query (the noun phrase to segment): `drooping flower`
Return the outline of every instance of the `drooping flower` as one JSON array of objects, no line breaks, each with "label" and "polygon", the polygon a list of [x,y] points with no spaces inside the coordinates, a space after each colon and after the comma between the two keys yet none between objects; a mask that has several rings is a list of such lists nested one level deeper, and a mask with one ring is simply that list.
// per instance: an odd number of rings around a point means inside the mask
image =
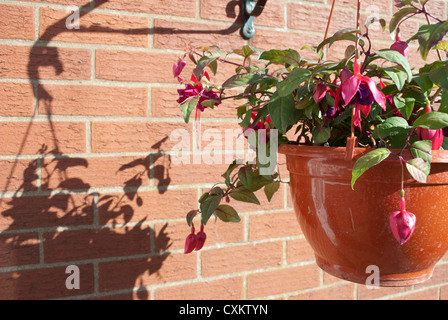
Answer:
[{"label": "drooping flower", "polygon": [[[443,129],[434,130],[418,127],[416,131],[418,140],[430,140],[432,143],[432,150],[439,150],[443,143]],[[432,112],[431,107],[428,105],[426,108],[426,113]]]},{"label": "drooping flower", "polygon": [[361,111],[366,117],[370,112],[371,106],[375,100],[385,111],[386,109],[386,97],[377,87],[374,81],[368,77],[360,74],[361,66],[359,61],[355,59],[354,66],[354,74],[342,82],[337,93],[335,100],[335,106],[337,107],[342,98],[343,106],[354,104],[355,112],[354,125],[360,127],[361,127]]},{"label": "drooping flower", "polygon": [[195,233],[195,229],[193,225],[192,225],[191,229],[191,233],[187,236],[185,243],[184,254],[186,254],[190,253],[196,248],[198,241],[198,239]]},{"label": "drooping flower", "polygon": [[416,222],[416,216],[412,213],[406,210],[406,206],[405,199],[402,197],[400,200],[400,210],[394,212],[390,214],[389,220],[391,229],[394,236],[401,245],[402,245],[408,241],[412,235],[414,231]]},{"label": "drooping flower", "polygon": [[401,41],[401,38],[399,32],[396,33],[395,42],[391,45],[390,49],[400,52],[407,60],[409,56],[409,50],[408,43],[404,41]]},{"label": "drooping flower", "polygon": [[197,239],[197,243],[195,247],[195,250],[198,251],[202,248],[206,240],[206,235],[204,231],[204,226],[201,222],[201,227],[199,232],[196,235]]},{"label": "drooping flower", "polygon": [[173,64],[173,76],[175,77],[179,77],[179,76],[183,70],[186,65],[186,59],[180,59],[180,57],[177,63]]},{"label": "drooping flower", "polygon": [[[342,105],[341,99],[337,108],[335,105],[329,104],[324,99],[327,93],[333,98],[337,97],[336,96],[336,92],[331,88],[322,83],[320,83],[314,87],[313,96],[314,101],[318,104],[322,114],[325,118],[332,119],[336,118],[345,108]],[[336,82],[335,80],[335,84],[337,84]]]},{"label": "drooping flower", "polygon": [[[191,83],[185,83],[185,89],[178,89],[179,99],[176,101],[180,104],[183,104],[187,99],[198,96],[199,98],[198,102],[196,106],[196,121],[199,117],[198,111],[203,112],[207,106],[202,104],[205,100],[209,100],[212,99],[217,101],[213,103],[213,106],[216,106],[220,104],[218,93],[210,89],[204,88],[201,82],[197,80],[194,74],[192,74],[191,79]],[[211,80],[207,72],[203,71],[201,77],[205,77],[207,80]]]}]

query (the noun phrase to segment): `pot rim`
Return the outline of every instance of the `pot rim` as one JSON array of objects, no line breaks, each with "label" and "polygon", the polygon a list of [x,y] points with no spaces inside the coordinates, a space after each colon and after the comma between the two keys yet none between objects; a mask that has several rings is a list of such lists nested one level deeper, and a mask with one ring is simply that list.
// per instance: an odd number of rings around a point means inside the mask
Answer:
[{"label": "pot rim", "polygon": [[[281,154],[292,156],[299,156],[313,158],[319,158],[324,157],[339,160],[344,160],[346,156],[347,147],[334,147],[316,146],[300,145],[285,143],[279,146],[278,151]],[[432,150],[432,159],[431,163],[448,163],[448,150]],[[373,150],[372,148],[354,148],[354,156],[352,161],[356,161],[361,156]],[[406,159],[412,159],[412,156],[409,150],[405,150],[402,156]],[[390,149],[391,152],[397,154],[401,151],[397,149]],[[398,158],[390,157],[385,161],[395,161]]]}]

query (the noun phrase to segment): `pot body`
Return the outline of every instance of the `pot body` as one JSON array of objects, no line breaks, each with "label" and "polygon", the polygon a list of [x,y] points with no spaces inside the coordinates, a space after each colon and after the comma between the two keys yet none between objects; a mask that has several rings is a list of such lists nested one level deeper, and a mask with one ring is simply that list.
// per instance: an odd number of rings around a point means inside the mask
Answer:
[{"label": "pot body", "polygon": [[325,271],[333,275],[349,281],[365,284],[372,280],[375,272],[379,275],[379,283],[372,283],[382,286],[404,286],[423,282],[431,277],[435,265],[448,250],[448,151],[433,151],[433,161],[431,165],[431,171],[426,184],[417,183],[405,170],[405,188],[407,210],[415,214],[417,219],[414,234],[404,245],[400,245],[393,235],[389,223],[389,216],[391,212],[399,210],[399,204],[401,184],[401,166],[398,160],[392,156],[366,171],[357,181],[353,190],[350,185],[353,165],[357,159],[369,150],[356,148],[353,161],[345,161],[345,148],[318,147],[282,145],[278,151],[286,155],[288,169],[290,173],[290,186],[295,212],[304,235],[314,250],[317,264]]}]

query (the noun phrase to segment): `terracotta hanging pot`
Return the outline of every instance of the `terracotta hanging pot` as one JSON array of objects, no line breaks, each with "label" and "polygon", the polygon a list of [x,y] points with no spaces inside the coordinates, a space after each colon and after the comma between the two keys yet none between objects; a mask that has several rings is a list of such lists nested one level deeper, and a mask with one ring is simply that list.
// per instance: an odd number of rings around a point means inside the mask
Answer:
[{"label": "terracotta hanging pot", "polygon": [[411,285],[428,280],[432,275],[435,265],[448,249],[448,151],[434,151],[430,174],[425,185],[412,179],[410,175],[405,176],[404,188],[406,193],[407,209],[416,215],[417,221],[414,233],[407,243],[400,245],[394,237],[389,224],[389,216],[391,212],[399,210],[401,175],[401,167],[399,161],[392,156],[365,172],[357,181],[353,190],[350,185],[352,168],[356,160],[368,150],[356,147],[352,161],[345,161],[346,148],[285,145],[280,145],[279,152],[286,155],[288,169],[290,173],[290,188],[296,214],[303,233],[314,250],[317,264],[325,271],[337,277],[354,282],[365,284],[370,275],[371,266],[378,267],[380,286],[402,286]]}]

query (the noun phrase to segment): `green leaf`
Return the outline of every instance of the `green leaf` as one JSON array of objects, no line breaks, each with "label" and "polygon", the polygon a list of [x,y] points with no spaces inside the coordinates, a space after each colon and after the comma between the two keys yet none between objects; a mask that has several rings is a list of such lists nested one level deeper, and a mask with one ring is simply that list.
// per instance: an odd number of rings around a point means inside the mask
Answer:
[{"label": "green leaf", "polygon": [[323,144],[329,140],[331,136],[331,130],[328,123],[324,122],[321,122],[315,126],[312,131],[313,140],[316,145],[320,145]]},{"label": "green leaf", "polygon": [[223,197],[224,196],[220,195],[214,194],[215,195],[210,195],[205,201],[200,204],[200,208],[202,220],[203,224],[205,225],[211,216],[215,211],[219,205]]},{"label": "green leaf", "polygon": [[240,218],[238,214],[234,208],[228,205],[219,205],[214,214],[221,220],[224,222],[240,222]]},{"label": "green leaf", "polygon": [[188,226],[191,226],[191,224],[194,218],[198,213],[198,210],[192,210],[187,213],[186,218]]},{"label": "green leaf", "polygon": [[441,112],[448,113],[448,90],[443,89],[441,95],[441,100],[440,105],[438,111],[439,112]]},{"label": "green leaf", "polygon": [[412,128],[403,117],[392,117],[387,119],[382,123],[376,126],[374,133],[375,138],[383,139],[387,137],[391,137],[400,134],[407,134]]},{"label": "green leaf", "polygon": [[265,60],[269,61],[269,64],[273,64],[290,65],[295,67],[299,67],[301,59],[300,55],[297,51],[292,49],[280,50],[272,49],[274,50],[265,51],[260,55],[259,59],[261,60]]},{"label": "green leaf", "polygon": [[244,166],[240,168],[238,172],[238,177],[241,182],[246,188],[250,188],[252,184],[254,173],[251,166]]},{"label": "green leaf", "polygon": [[286,97],[286,96],[291,94],[294,90],[298,88],[300,84],[307,80],[311,74],[309,70],[301,68],[296,68],[291,71],[291,72],[287,78],[277,84],[278,89],[278,93],[280,97]]},{"label": "green leaf", "polygon": [[407,75],[407,73],[401,69],[397,67],[389,67],[387,68],[382,68],[385,72],[391,79],[395,84],[396,85],[398,90],[401,91],[406,81]]},{"label": "green leaf", "polygon": [[418,31],[410,40],[418,39],[419,45],[419,50],[423,60],[426,60],[428,55],[429,51],[434,47],[441,41],[448,31],[448,21],[432,24],[426,24],[421,26]]},{"label": "green leaf", "polygon": [[[215,56],[202,56],[197,62],[197,64],[193,72],[196,78],[196,79],[200,80],[201,78],[202,73],[206,66],[207,66],[217,61],[215,60],[219,58],[220,57]],[[217,64],[213,67],[212,65],[211,69],[214,74],[216,74],[216,72]]]},{"label": "green leaf", "polygon": [[422,140],[420,141],[416,141],[412,143],[411,152],[414,158],[421,158],[429,163],[431,163],[432,159],[432,154],[431,156],[432,148],[432,141],[426,140]]},{"label": "green leaf", "polygon": [[[398,96],[394,96],[394,103],[396,107],[405,118],[407,120],[409,119],[412,114],[414,108],[415,100],[414,98],[403,98]],[[406,128],[408,128],[407,123],[406,124]]]},{"label": "green leaf", "polygon": [[420,127],[423,128],[432,130],[436,130],[441,129],[447,126],[448,126],[448,114],[443,112],[432,111],[434,112],[425,113],[415,120],[413,124],[414,128]]},{"label": "green leaf", "polygon": [[389,49],[381,49],[383,50],[376,51],[375,54],[376,54],[380,57],[391,62],[396,63],[402,67],[406,72],[408,77],[408,81],[409,83],[412,79],[412,72],[408,61],[402,54],[395,50]]},{"label": "green leaf", "polygon": [[[360,33],[360,30],[356,29],[344,29],[337,32],[332,36],[328,38],[319,44],[316,50],[317,50],[318,53],[327,43],[331,47],[332,44],[337,41],[346,40],[357,42],[359,37],[355,34]],[[363,45],[363,41],[361,39],[359,44]]]},{"label": "green leaf", "polygon": [[434,69],[432,69],[429,73],[429,77],[434,83],[435,84],[440,87],[448,90],[448,65],[446,64],[442,66]]},{"label": "green leaf", "polygon": [[430,164],[423,159],[421,158],[416,158],[410,160],[406,162],[406,166],[408,170],[408,171],[415,180],[422,183],[426,183],[427,177],[430,172]]},{"label": "green leaf", "polygon": [[252,84],[261,79],[265,76],[266,73],[253,72],[251,73],[247,73],[237,74],[233,76],[228,79],[222,84],[222,88],[227,89],[244,86],[247,85]]},{"label": "green leaf", "polygon": [[417,9],[413,7],[405,7],[396,12],[393,16],[389,23],[389,29],[390,33],[393,33],[397,26],[400,21],[405,17],[410,14],[417,12]]},{"label": "green leaf", "polygon": [[272,183],[268,184],[264,187],[264,192],[269,202],[270,202],[274,194],[279,190],[280,186],[280,181],[273,181]]},{"label": "green leaf", "polygon": [[230,180],[230,176],[233,171],[240,165],[235,159],[229,166],[225,173],[221,176],[224,178],[225,178],[225,184],[229,187],[231,182]]},{"label": "green leaf", "polygon": [[193,110],[195,110],[200,98],[199,96],[195,96],[187,99],[180,105],[180,107],[185,123],[188,123],[190,118],[190,116]]},{"label": "green leaf", "polygon": [[244,187],[238,187],[240,188],[233,189],[229,194],[229,196],[238,201],[257,204],[259,205],[260,203],[258,199],[253,192],[248,189]]},{"label": "green leaf", "polygon": [[288,125],[292,124],[295,120],[298,110],[295,109],[295,104],[293,96],[289,95],[285,97],[280,97],[276,91],[272,96],[270,101],[267,105],[272,120],[275,126],[280,132],[280,133],[284,134]]},{"label": "green leaf", "polygon": [[356,181],[362,174],[370,168],[378,164],[384,160],[390,155],[391,151],[386,148],[379,148],[371,151],[359,158],[356,162],[353,168],[352,173],[352,178],[351,185],[352,190]]}]

